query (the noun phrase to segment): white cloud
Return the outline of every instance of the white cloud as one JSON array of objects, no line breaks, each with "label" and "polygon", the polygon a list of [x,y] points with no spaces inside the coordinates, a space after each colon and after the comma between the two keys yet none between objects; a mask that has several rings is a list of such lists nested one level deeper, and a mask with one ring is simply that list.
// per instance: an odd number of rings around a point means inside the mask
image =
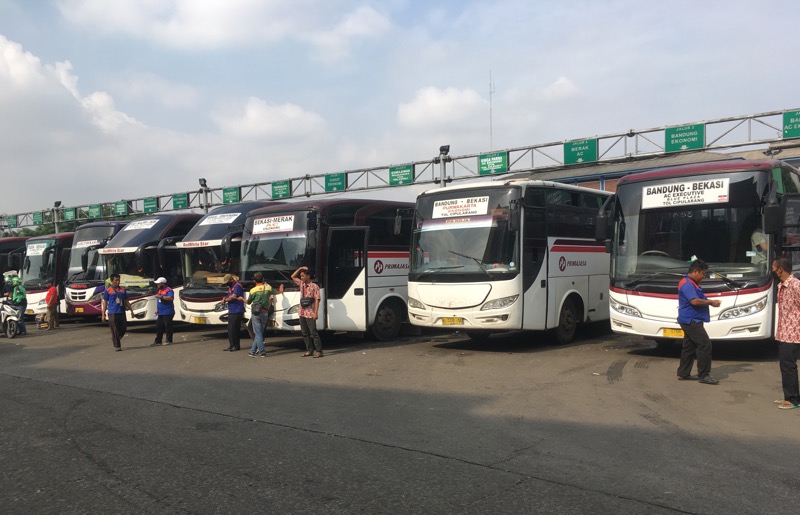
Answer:
[{"label": "white cloud", "polygon": [[557,80],[545,87],[543,93],[546,100],[559,100],[568,99],[579,94],[580,92],[576,85],[567,77],[561,76]]},{"label": "white cloud", "polygon": [[11,41],[0,35],[0,84],[5,88],[17,90],[21,90],[43,84],[44,80],[40,60],[28,52],[24,51],[22,45]]},{"label": "white cloud", "polygon": [[344,16],[344,20],[331,30],[313,33],[305,38],[316,45],[318,54],[325,60],[334,61],[347,56],[350,50],[351,41],[358,39],[370,39],[379,37],[388,31],[391,26],[390,20],[369,6],[362,6]]},{"label": "white cloud", "polygon": [[472,125],[472,121],[479,116],[488,115],[488,104],[475,90],[467,89],[426,87],[418,91],[416,96],[412,101],[399,105],[397,113],[398,122],[401,127],[412,129],[424,128],[434,126],[450,126],[467,124]]},{"label": "white cloud", "polygon": [[272,137],[283,138],[299,136],[307,136],[320,131],[324,128],[324,121],[321,116],[290,103],[279,105],[271,105],[260,99],[251,97],[237,114],[218,114],[213,117],[223,134],[241,137]]},{"label": "white cloud", "polygon": [[114,88],[121,96],[134,99],[144,99],[170,109],[188,109],[196,106],[200,95],[196,88],[185,84],[173,83],[151,73],[127,74],[122,80],[116,83]]}]

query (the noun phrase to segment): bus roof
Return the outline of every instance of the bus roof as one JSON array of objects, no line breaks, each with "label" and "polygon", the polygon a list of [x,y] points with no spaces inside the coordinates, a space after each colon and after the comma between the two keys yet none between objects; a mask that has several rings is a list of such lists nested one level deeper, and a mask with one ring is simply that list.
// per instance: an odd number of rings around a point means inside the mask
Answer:
[{"label": "bus roof", "polygon": [[89,222],[81,225],[76,228],[76,231],[81,229],[88,228],[96,227],[117,226],[123,226],[130,222],[127,220],[115,220],[113,221],[99,221]]},{"label": "bus roof", "polygon": [[481,189],[486,189],[507,188],[515,186],[531,186],[562,189],[566,190],[583,191],[590,189],[599,193],[611,195],[611,193],[606,191],[572,185],[558,182],[543,180],[523,178],[511,178],[504,180],[498,179],[494,180],[478,181],[466,184],[462,184],[451,186],[444,188],[436,188],[424,191],[420,196],[425,195],[456,190]]},{"label": "bus roof", "polygon": [[771,169],[782,164],[782,161],[776,160],[753,160],[732,159],[728,160],[698,163],[657,169],[637,173],[622,177],[619,181],[618,186],[630,182],[637,182],[674,177],[719,173],[726,173],[742,171],[750,171],[762,169]]},{"label": "bus roof", "polygon": [[121,248],[135,248],[145,243],[160,240],[168,236],[175,227],[182,222],[191,222],[193,226],[203,215],[194,213],[160,213],[147,216],[131,221],[115,236],[111,239],[106,247],[98,251],[102,254],[110,253],[108,249]]},{"label": "bus roof", "polygon": [[323,213],[331,209],[342,206],[354,205],[367,206],[374,206],[380,208],[404,208],[413,206],[413,202],[406,202],[382,200],[353,198],[341,198],[331,199],[313,199],[291,202],[287,202],[280,205],[269,206],[252,211],[248,214],[248,218],[265,214],[272,214],[277,212],[294,211],[315,210]]},{"label": "bus roof", "polygon": [[74,232],[65,232],[63,233],[58,233],[46,235],[41,235],[32,237],[27,240],[27,242],[32,242],[38,240],[52,239],[59,240],[64,240],[73,239],[74,235]]},{"label": "bus roof", "polygon": [[185,243],[205,241],[209,244],[219,244],[228,233],[233,232],[236,225],[243,225],[248,214],[258,208],[284,204],[283,202],[268,200],[260,200],[226,205],[215,208],[197,222],[194,226],[186,235],[181,242],[177,243],[178,247],[190,247]]}]

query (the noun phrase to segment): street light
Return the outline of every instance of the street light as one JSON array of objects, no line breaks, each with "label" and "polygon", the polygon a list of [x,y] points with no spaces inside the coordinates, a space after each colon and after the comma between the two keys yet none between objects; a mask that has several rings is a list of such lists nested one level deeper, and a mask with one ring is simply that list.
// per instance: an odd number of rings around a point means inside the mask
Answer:
[{"label": "street light", "polygon": [[206,178],[199,178],[199,184],[201,188],[203,195],[203,204],[204,212],[208,214],[208,201],[207,194],[208,190]]},{"label": "street light", "polygon": [[440,153],[438,157],[434,158],[434,163],[440,164],[440,178],[433,182],[441,183],[442,187],[445,187],[447,182],[452,181],[452,178],[446,178],[446,162],[451,162],[452,158],[448,156],[450,149],[450,145],[442,145],[439,149]]},{"label": "street light", "polygon": [[58,226],[58,209],[61,205],[63,203],[59,200],[54,202],[53,210],[52,210],[54,225],[54,229],[55,233],[59,233]]}]

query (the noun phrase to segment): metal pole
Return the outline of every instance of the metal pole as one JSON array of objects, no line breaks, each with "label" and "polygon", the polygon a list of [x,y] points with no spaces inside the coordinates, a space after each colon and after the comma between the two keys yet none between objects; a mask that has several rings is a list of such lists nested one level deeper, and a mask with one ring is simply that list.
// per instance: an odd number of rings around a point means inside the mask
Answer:
[{"label": "metal pole", "polygon": [[440,169],[440,178],[442,188],[446,187],[446,161],[447,153],[441,153],[439,157]]},{"label": "metal pole", "polygon": [[57,208],[53,208],[52,212],[53,214],[54,225],[54,229],[55,233],[59,233],[58,224],[58,212]]},{"label": "metal pole", "polygon": [[207,215],[208,211],[208,199],[207,194],[208,190],[207,188],[203,188],[203,203],[204,211]]}]

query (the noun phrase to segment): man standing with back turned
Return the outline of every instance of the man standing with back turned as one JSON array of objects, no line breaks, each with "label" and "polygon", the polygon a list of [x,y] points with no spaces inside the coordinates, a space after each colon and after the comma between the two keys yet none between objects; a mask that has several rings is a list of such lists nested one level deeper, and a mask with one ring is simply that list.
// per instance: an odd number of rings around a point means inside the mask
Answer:
[{"label": "man standing with back turned", "polygon": [[778,288],[778,299],[779,315],[776,334],[779,352],[779,362],[784,399],[776,401],[779,409],[786,410],[800,408],[800,388],[798,382],[797,358],[800,353],[800,281],[792,273],[792,263],[787,257],[781,257],[774,260],[772,264],[772,271],[780,281]]},{"label": "man standing with back turned", "polygon": [[[678,295],[679,303],[677,320],[684,333],[680,362],[677,372],[678,380],[697,380],[704,384],[716,385],[720,382],[710,375],[712,356],[712,344],[703,324],[710,322],[709,310],[708,306],[720,307],[720,300],[708,300],[699,285],[708,271],[708,264],[698,259],[691,263],[687,274],[678,284]],[[691,376],[691,370],[696,356],[697,362],[698,376]]]}]

